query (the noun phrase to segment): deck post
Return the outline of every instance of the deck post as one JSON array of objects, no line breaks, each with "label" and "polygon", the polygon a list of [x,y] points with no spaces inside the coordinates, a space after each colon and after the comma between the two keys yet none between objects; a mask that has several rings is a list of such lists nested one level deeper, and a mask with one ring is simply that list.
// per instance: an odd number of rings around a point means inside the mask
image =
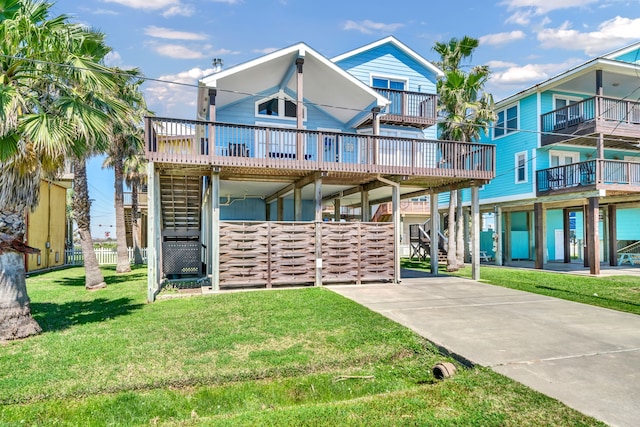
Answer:
[{"label": "deck post", "polygon": [[[217,88],[210,88],[208,92],[209,102],[209,115],[208,136],[208,154],[210,158],[217,154],[216,149],[215,133],[214,126],[210,123],[216,121],[216,102]],[[206,154],[207,152],[205,151],[200,154]]]},{"label": "deck post", "polygon": [[212,273],[212,267],[210,254],[212,249],[212,234],[211,229],[212,223],[211,219],[212,211],[212,193],[210,182],[205,195],[206,198],[203,206],[202,219],[202,229],[203,241],[205,248],[205,255],[204,262],[207,268],[203,273],[209,278]]},{"label": "deck post", "polygon": [[469,239],[465,237],[470,235],[470,207],[468,208],[463,208],[463,236],[465,236],[464,241],[464,259],[463,259],[465,263],[470,263],[471,261],[470,244]]},{"label": "deck post", "polygon": [[369,222],[371,219],[369,198],[369,194],[367,190],[363,188],[362,188],[360,193],[361,195],[361,221],[364,222]]},{"label": "deck post", "polygon": [[393,280],[395,284],[400,284],[400,242],[401,226],[400,203],[400,184],[392,185],[392,216],[394,232],[394,271]]},{"label": "deck post", "polygon": [[211,175],[211,226],[210,230],[211,234],[211,248],[209,252],[211,254],[210,259],[212,274],[211,284],[213,291],[219,291],[220,287],[220,232],[220,176],[218,171],[214,169]]},{"label": "deck post", "polygon": [[283,197],[278,197],[277,200],[277,221],[283,221],[284,217],[284,201]]},{"label": "deck post", "polygon": [[323,225],[322,216],[322,180],[320,177],[316,177],[314,185],[315,187],[315,286],[322,286],[322,229]]},{"label": "deck post", "polygon": [[511,220],[511,212],[504,212],[504,259],[506,264],[512,261],[512,238],[511,227],[512,229]]},{"label": "deck post", "polygon": [[161,230],[160,221],[161,211],[159,210],[160,202],[159,180],[155,168],[155,162],[148,162],[148,209],[147,232],[149,237],[147,251],[148,288],[147,301],[153,302],[159,289],[161,272],[160,267],[161,239]]},{"label": "deck post", "polygon": [[571,263],[570,244],[570,210],[566,207],[563,211],[563,246],[564,254],[563,259],[564,263]]},{"label": "deck post", "polygon": [[341,198],[337,198],[333,200],[334,208],[334,221],[336,222],[340,222],[341,216]]},{"label": "deck post", "polygon": [[541,202],[536,202],[534,205],[534,224],[535,260],[535,269],[543,269],[545,248],[545,231],[544,208]]},{"label": "deck post", "polygon": [[296,186],[294,190],[294,221],[302,221],[302,188]]},{"label": "deck post", "polygon": [[610,204],[608,207],[608,229],[609,263],[610,266],[617,266],[617,236],[616,231],[617,225],[616,210],[616,205]]},{"label": "deck post", "polygon": [[479,187],[473,186],[471,190],[472,224],[472,280],[480,280],[480,227],[479,196]]},{"label": "deck post", "polygon": [[595,275],[600,274],[599,231],[598,232],[599,212],[599,201],[598,197],[588,197],[587,214],[586,212],[587,220],[587,234],[586,238],[587,244],[588,261],[589,261],[590,274]]},{"label": "deck post", "polygon": [[[297,109],[296,111],[297,129],[303,129],[304,110],[303,105],[304,95],[303,86],[303,71],[304,57],[300,56],[295,61],[297,73],[297,101],[296,105]],[[296,154],[298,160],[304,160],[304,155],[303,134],[299,132],[297,134],[297,147]],[[301,56],[305,53],[301,52]]]},{"label": "deck post", "polygon": [[439,241],[439,226],[438,203],[438,194],[433,191],[430,195],[430,216],[431,220],[430,222],[431,226],[430,235],[430,253],[431,273],[434,277],[438,275]]},{"label": "deck post", "polygon": [[371,140],[372,142],[371,146],[372,154],[372,164],[377,166],[378,162],[378,148],[379,142],[377,137],[380,133],[380,107],[375,107],[371,109],[372,113],[372,132],[374,136]]},{"label": "deck post", "polygon": [[502,234],[502,207],[496,206],[494,211],[495,215],[494,222],[494,228],[495,236],[494,238],[496,247],[495,252],[495,263],[498,267],[503,265],[503,239]]}]

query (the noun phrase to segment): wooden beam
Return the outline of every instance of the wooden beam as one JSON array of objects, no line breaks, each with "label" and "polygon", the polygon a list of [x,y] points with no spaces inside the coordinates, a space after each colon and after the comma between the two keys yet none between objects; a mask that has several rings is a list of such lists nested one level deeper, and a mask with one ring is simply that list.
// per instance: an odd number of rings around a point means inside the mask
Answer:
[{"label": "wooden beam", "polygon": [[571,237],[570,234],[570,209],[566,208],[563,211],[563,252],[564,250],[563,259],[564,263],[571,263],[570,244]]},{"label": "wooden beam", "polygon": [[161,220],[160,199],[159,176],[155,169],[155,162],[148,162],[148,219],[147,224],[148,232],[148,268],[148,289],[147,298],[148,302],[153,302],[159,290],[160,278],[162,273],[160,264],[161,244]]},{"label": "wooden beam", "polygon": [[430,216],[431,220],[430,222],[431,226],[430,233],[430,252],[431,274],[434,276],[438,276],[439,238],[439,226],[438,203],[438,193],[432,192],[430,195]]},{"label": "wooden beam", "polygon": [[617,235],[616,231],[617,227],[617,212],[616,205],[610,204],[608,207],[608,235],[609,257],[609,266],[617,266]]},{"label": "wooden beam", "polygon": [[400,190],[399,185],[392,185],[392,213],[394,242],[394,265],[393,280],[396,284],[400,283],[400,242],[401,226],[400,203]]},{"label": "wooden beam", "polygon": [[472,215],[472,257],[472,280],[480,280],[480,229],[479,198],[479,187],[471,187]]},{"label": "wooden beam", "polygon": [[322,180],[319,176],[315,181],[315,235],[315,286],[322,286],[322,270],[323,266],[322,253],[322,228],[323,224],[322,217]]},{"label": "wooden beam", "polygon": [[370,206],[371,206],[369,199],[369,195],[368,191],[364,190],[361,193],[361,221],[363,222],[367,222],[371,221],[371,210]]},{"label": "wooden beam", "polygon": [[[336,222],[340,222],[341,216],[341,199],[337,198],[333,200],[334,208],[334,221]],[[322,204],[322,200],[320,203]]]},{"label": "wooden beam", "polygon": [[494,230],[495,234],[494,238],[496,242],[495,260],[495,264],[499,266],[503,266],[503,242],[502,221],[503,215],[501,207],[496,207],[495,212],[495,219],[494,217],[495,225]]},{"label": "wooden beam", "polygon": [[598,198],[594,197],[593,198],[589,198],[587,208],[588,225],[587,236],[586,238],[589,262],[590,274],[595,275],[600,275],[600,261],[599,238],[598,224],[599,220],[599,202]]},{"label": "wooden beam", "polygon": [[317,178],[321,176],[321,172],[315,172],[288,185],[266,197],[265,200],[266,203],[270,203],[274,201],[278,198],[283,197],[293,191],[297,188],[302,188],[314,182]]},{"label": "wooden beam", "polygon": [[544,208],[542,203],[536,202],[538,203],[534,203],[534,226],[535,258],[535,269],[543,269],[544,263],[544,254],[545,250],[544,239],[544,234],[545,230],[544,223]]},{"label": "wooden beam", "polygon": [[277,200],[277,221],[283,221],[284,219],[284,199],[281,197],[280,196]]},{"label": "wooden beam", "polygon": [[294,221],[302,221],[302,189],[297,187],[294,190]]}]

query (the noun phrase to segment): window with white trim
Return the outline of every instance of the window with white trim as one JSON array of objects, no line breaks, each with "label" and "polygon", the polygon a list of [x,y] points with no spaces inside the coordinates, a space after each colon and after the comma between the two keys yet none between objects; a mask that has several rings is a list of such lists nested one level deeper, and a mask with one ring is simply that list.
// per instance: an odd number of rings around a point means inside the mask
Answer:
[{"label": "window with white trim", "polygon": [[405,90],[406,83],[404,80],[388,78],[380,77],[372,77],[372,86],[375,88],[389,89],[398,90]]},{"label": "window with white trim", "polygon": [[[297,103],[283,92],[280,92],[270,97],[261,99],[255,103],[255,116],[268,117],[280,119],[287,119],[292,120],[297,118]],[[306,108],[303,108],[303,116],[306,120]]]},{"label": "window with white trim", "polygon": [[523,151],[515,154],[515,184],[522,183],[527,183],[527,152]]},{"label": "window with white trim", "polygon": [[497,120],[494,127],[494,137],[500,137],[516,131],[518,130],[518,105],[513,106],[502,110],[497,111]]}]

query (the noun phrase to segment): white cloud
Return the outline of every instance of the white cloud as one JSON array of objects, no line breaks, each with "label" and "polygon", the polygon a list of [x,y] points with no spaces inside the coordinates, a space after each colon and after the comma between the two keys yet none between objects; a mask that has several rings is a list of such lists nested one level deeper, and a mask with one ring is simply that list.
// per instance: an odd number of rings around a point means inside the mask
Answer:
[{"label": "white cloud", "polygon": [[[213,73],[213,69],[208,69],[192,68],[192,69],[175,74],[159,76],[158,79],[164,82],[153,81],[148,84],[145,90],[145,97],[150,109],[158,115],[170,117],[185,118],[193,118],[196,114],[196,104],[197,92],[195,87],[184,86],[187,85],[197,85],[198,80]],[[181,84],[163,83],[165,82],[176,82]]]},{"label": "white cloud", "polygon": [[528,10],[526,11],[517,11],[512,14],[508,19],[507,17],[506,23],[511,23],[523,26],[527,26],[530,22],[533,14],[534,13]]},{"label": "white cloud", "polygon": [[355,30],[365,34],[371,34],[377,32],[390,33],[404,26],[404,24],[398,23],[390,23],[388,24],[375,22],[368,20],[361,21],[357,22],[356,21],[348,20],[343,27],[344,30]]},{"label": "white cloud", "polygon": [[152,37],[159,38],[174,40],[207,40],[207,35],[200,33],[196,33],[173,30],[168,28],[153,26],[149,26],[144,29],[145,34]]},{"label": "white cloud", "polygon": [[253,49],[252,52],[255,53],[265,55],[273,52],[278,50],[280,48],[276,48],[268,47],[269,48],[257,49]]},{"label": "white cloud", "polygon": [[104,61],[105,65],[109,66],[110,67],[118,67],[122,65],[122,59],[120,54],[116,51],[111,51],[105,56]]},{"label": "white cloud", "polygon": [[517,30],[519,31],[504,32],[500,33],[490,34],[479,37],[479,41],[481,45],[485,44],[490,45],[496,45],[505,44],[513,41],[518,40],[525,38],[525,32]]},{"label": "white cloud", "polygon": [[103,9],[99,8],[92,11],[91,12],[92,14],[97,15],[117,15],[119,14],[115,11],[107,9]]},{"label": "white cloud", "polygon": [[498,69],[508,68],[517,66],[517,64],[512,62],[508,62],[499,60],[495,60],[491,61],[488,61],[486,65],[491,69],[493,70]]},{"label": "white cloud", "polygon": [[582,62],[581,59],[571,58],[561,63],[543,64],[528,64],[520,66],[514,64],[504,63],[500,61],[493,61],[503,65],[511,65],[503,71],[493,73],[490,78],[491,84],[499,86],[523,86],[527,84],[532,84],[540,82],[550,78],[573,67]]},{"label": "white cloud", "polygon": [[568,50],[582,50],[588,55],[592,56],[608,50],[616,48],[628,43],[635,41],[640,33],[640,18],[632,19],[618,16],[600,24],[597,31],[587,32],[582,32],[572,29],[570,23],[566,22],[557,28],[550,28],[544,29],[539,32],[537,37],[543,48],[562,48]]},{"label": "white cloud", "polygon": [[596,3],[600,0],[505,0],[500,4],[507,6],[508,10],[515,10],[525,8],[532,10],[534,14],[541,15],[554,10],[572,8],[583,7],[593,3]]},{"label": "white cloud", "polygon": [[194,50],[182,45],[176,44],[161,44],[153,46],[153,50],[157,53],[161,55],[177,59],[198,59],[203,58],[206,56],[201,49],[199,50]]},{"label": "white cloud", "polygon": [[222,3],[226,3],[231,5],[233,4],[237,4],[241,3],[241,0],[210,0],[213,2]]},{"label": "white cloud", "polygon": [[195,12],[195,8],[189,5],[176,5],[170,7],[163,12],[163,17],[179,16],[183,16],[188,17],[192,16]]},{"label": "white cloud", "polygon": [[124,6],[129,7],[136,9],[151,10],[157,10],[164,9],[168,7],[175,6],[180,4],[180,0],[151,0],[153,1],[145,0],[102,0],[108,3],[116,3]]}]

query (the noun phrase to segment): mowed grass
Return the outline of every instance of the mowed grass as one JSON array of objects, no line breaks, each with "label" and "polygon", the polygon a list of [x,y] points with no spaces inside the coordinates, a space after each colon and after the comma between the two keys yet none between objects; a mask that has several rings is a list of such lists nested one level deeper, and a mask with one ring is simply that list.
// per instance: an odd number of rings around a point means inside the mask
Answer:
[{"label": "mowed grass", "polygon": [[81,267],[30,277],[28,282],[33,314],[44,330],[40,336],[0,344],[0,426],[127,426],[150,425],[208,426],[306,426],[412,426],[416,425],[463,426],[589,426],[602,424],[536,392],[484,368],[465,369],[459,366],[456,376],[436,382],[430,370],[438,362],[445,361],[427,341],[395,323],[323,288],[233,293],[165,300],[150,304],[145,303],[146,269],[119,276],[110,269],[104,270],[108,288],[97,292],[85,292]]},{"label": "mowed grass", "polygon": [[[636,314],[640,314],[640,277],[634,276],[618,276],[596,277],[536,270],[529,270],[488,266],[480,266],[480,281],[500,286],[559,298]],[[430,271],[430,262],[402,259],[402,267],[407,268]],[[442,274],[447,274],[471,278],[471,267],[467,266],[453,273],[448,273],[442,270]]]}]

